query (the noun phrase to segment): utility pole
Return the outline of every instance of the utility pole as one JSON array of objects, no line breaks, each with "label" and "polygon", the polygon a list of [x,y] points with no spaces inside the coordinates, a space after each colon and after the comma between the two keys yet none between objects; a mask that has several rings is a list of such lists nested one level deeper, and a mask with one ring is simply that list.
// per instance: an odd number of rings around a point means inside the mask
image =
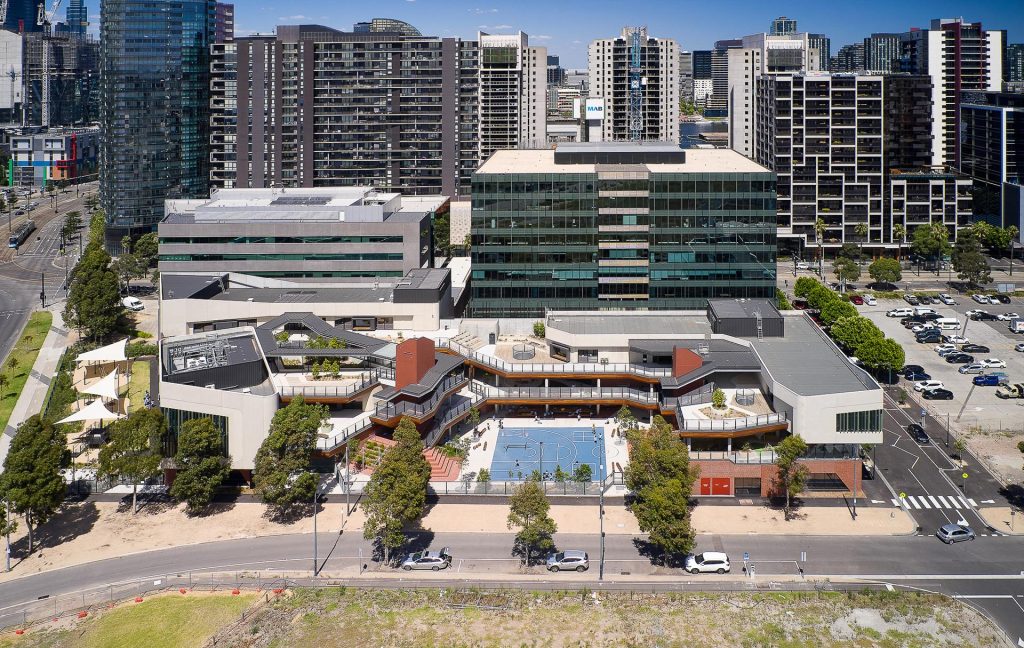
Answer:
[{"label": "utility pole", "polygon": [[6,571],[11,572],[11,556],[10,533],[10,528],[11,510],[9,497],[6,501],[6,523],[5,521],[6,529]]},{"label": "utility pole", "polygon": [[41,285],[40,298],[42,307],[45,308],[45,300],[46,296],[45,291],[45,272],[41,272]]},{"label": "utility pole", "polygon": [[599,505],[599,528],[600,536],[599,541],[600,545],[599,554],[599,581],[603,580],[605,556],[605,534],[603,526],[604,510],[605,469],[603,461],[599,463],[600,488]]}]

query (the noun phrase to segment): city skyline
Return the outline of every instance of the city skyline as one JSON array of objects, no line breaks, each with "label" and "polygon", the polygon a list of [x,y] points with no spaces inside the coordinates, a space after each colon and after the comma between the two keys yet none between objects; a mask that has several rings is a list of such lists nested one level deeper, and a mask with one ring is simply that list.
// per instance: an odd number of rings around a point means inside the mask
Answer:
[{"label": "city skyline", "polygon": [[769,6],[749,0],[740,0],[726,4],[680,5],[643,0],[626,5],[599,0],[584,3],[577,0],[555,4],[526,0],[511,5],[465,0],[383,0],[370,7],[325,6],[305,0],[288,3],[286,11],[263,0],[238,0],[236,4],[236,34],[271,33],[278,24],[318,23],[340,29],[351,29],[352,23],[376,17],[396,18],[414,24],[422,33],[436,36],[471,38],[479,31],[494,33],[513,33],[519,29],[529,34],[531,43],[548,47],[549,53],[559,55],[565,68],[585,68],[588,42],[618,33],[623,25],[646,24],[654,37],[676,39],[683,50],[710,49],[716,40],[769,31],[771,20],[781,15],[797,20],[798,30],[829,35],[835,52],[843,45],[859,41],[873,32],[902,32],[914,27],[926,28],[932,18],[962,17],[969,21],[980,21],[987,29],[1006,29],[1009,44],[1024,39],[1024,13],[1012,2],[1000,0],[967,3],[947,1],[902,3],[897,5],[873,0],[859,4],[855,16],[820,3],[790,2]]}]

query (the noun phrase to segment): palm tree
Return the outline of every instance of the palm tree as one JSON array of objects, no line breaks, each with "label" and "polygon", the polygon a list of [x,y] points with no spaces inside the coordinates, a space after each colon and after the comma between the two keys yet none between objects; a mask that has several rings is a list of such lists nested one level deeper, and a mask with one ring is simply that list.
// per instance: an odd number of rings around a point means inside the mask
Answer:
[{"label": "palm tree", "polygon": [[901,224],[895,224],[892,230],[893,237],[896,241],[898,246],[897,251],[897,261],[900,261],[901,257],[902,246],[905,244],[907,233],[905,226]]},{"label": "palm tree", "polygon": [[860,254],[863,257],[864,245],[868,238],[869,228],[867,223],[857,223],[854,229],[856,236],[859,238]]}]

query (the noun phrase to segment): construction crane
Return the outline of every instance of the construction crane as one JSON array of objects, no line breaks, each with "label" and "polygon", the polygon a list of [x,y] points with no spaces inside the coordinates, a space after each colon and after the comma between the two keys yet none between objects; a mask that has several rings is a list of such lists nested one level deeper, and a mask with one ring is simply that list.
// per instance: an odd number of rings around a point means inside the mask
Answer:
[{"label": "construction crane", "polygon": [[641,57],[641,50],[647,39],[647,27],[632,28],[631,32],[630,47],[629,80],[629,132],[631,141],[641,141],[643,137],[643,92],[646,79],[642,76]]},{"label": "construction crane", "polygon": [[41,107],[41,126],[46,127],[50,126],[50,70],[51,28],[52,22],[63,0],[54,0],[49,12],[46,12],[45,1],[39,3],[38,7],[37,24],[43,28],[41,44],[42,50],[42,84],[41,92],[42,96]]}]

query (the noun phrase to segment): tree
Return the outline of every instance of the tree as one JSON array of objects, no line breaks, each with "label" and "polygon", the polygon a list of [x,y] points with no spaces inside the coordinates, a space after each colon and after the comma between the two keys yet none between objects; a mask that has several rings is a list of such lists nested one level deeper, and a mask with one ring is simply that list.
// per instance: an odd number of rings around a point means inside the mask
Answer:
[{"label": "tree", "polygon": [[143,262],[133,254],[127,253],[122,255],[112,262],[110,268],[117,276],[123,286],[126,293],[129,291],[130,283],[132,279],[144,276],[147,268]]},{"label": "tree", "polygon": [[869,266],[868,273],[875,282],[887,284],[894,284],[898,282],[902,279],[902,275],[900,263],[896,260],[883,257],[875,260]]},{"label": "tree", "polygon": [[723,390],[719,388],[715,388],[712,394],[712,404],[715,409],[724,409],[726,402],[726,398],[725,394]]},{"label": "tree", "polygon": [[435,214],[433,221],[433,234],[435,250],[441,255],[445,256],[449,255],[451,246],[450,237],[450,212],[445,212],[440,214]]},{"label": "tree", "polygon": [[826,304],[831,301],[840,301],[837,293],[826,286],[819,283],[809,291],[807,298],[808,303],[810,307],[819,310],[823,309]]},{"label": "tree", "polygon": [[6,364],[7,367],[13,375],[15,373],[20,364],[18,358],[12,355],[8,360]]},{"label": "tree", "polygon": [[100,247],[96,247],[90,242],[90,247],[75,268],[63,315],[66,322],[73,326],[87,330],[91,339],[101,339],[114,330],[123,311],[120,299],[119,281],[117,275],[110,269],[110,256]]},{"label": "tree", "polygon": [[869,233],[869,228],[867,223],[859,223],[855,225],[854,229],[856,236],[860,238],[862,241],[866,241]]},{"label": "tree", "polygon": [[638,507],[634,505],[634,511],[640,528],[649,534],[648,541],[663,551],[662,560],[666,564],[669,555],[680,555],[692,551],[695,541],[695,534],[691,522],[688,501],[691,489],[677,478],[652,485],[645,493],[643,504]]},{"label": "tree", "polygon": [[855,315],[851,317],[840,317],[831,325],[830,334],[839,345],[850,351],[857,349],[862,343],[869,342],[877,343],[884,339],[882,331],[868,318]]},{"label": "tree", "polygon": [[817,218],[814,224],[814,228],[816,241],[819,247],[820,259],[823,261],[824,256],[823,251],[824,236],[827,230],[827,225],[822,218]]},{"label": "tree", "polygon": [[781,289],[776,288],[776,296],[777,306],[779,310],[792,310],[792,305],[785,294]]},{"label": "tree", "polygon": [[991,283],[992,279],[989,266],[982,252],[982,246],[975,233],[971,230],[964,230],[959,235],[952,253],[952,264],[957,273],[958,278],[972,286],[978,286]]},{"label": "tree", "polygon": [[820,309],[820,319],[824,325],[830,326],[841,318],[848,317],[857,317],[857,309],[849,302],[837,299],[826,302]]},{"label": "tree", "polygon": [[573,473],[573,481],[580,483],[586,483],[592,481],[592,470],[590,465],[586,463],[582,463],[578,465]]},{"label": "tree", "polygon": [[950,253],[949,233],[946,227],[941,223],[932,223],[932,224],[918,226],[914,231],[911,248],[917,255],[934,261]]},{"label": "tree", "polygon": [[807,298],[814,287],[821,285],[814,277],[799,277],[794,284],[794,296],[798,298]]},{"label": "tree", "polygon": [[139,260],[143,268],[143,276],[145,274],[144,270],[151,265],[158,255],[158,240],[155,232],[150,232],[140,237],[136,242],[134,248],[134,254]]},{"label": "tree", "polygon": [[468,417],[468,421],[471,427],[475,430],[479,425],[481,421],[481,417],[479,409],[472,405],[469,410]]},{"label": "tree", "polygon": [[139,483],[156,476],[159,472],[161,459],[160,444],[167,431],[167,421],[160,408],[143,408],[134,411],[127,418],[116,421],[110,426],[110,438],[107,444],[102,447],[99,454],[99,473],[102,477],[128,479],[132,485],[132,504],[133,514],[137,512],[137,487]]},{"label": "tree", "polygon": [[224,456],[222,439],[211,418],[206,417],[187,421],[183,423],[178,435],[178,445],[175,461],[177,472],[169,493],[176,500],[186,502],[190,513],[200,512],[210,504],[217,490],[228,478],[230,471],[230,459]]},{"label": "tree", "polygon": [[902,248],[906,243],[907,232],[906,227],[901,224],[895,224],[892,229],[892,239],[897,245],[897,264],[901,258]]},{"label": "tree", "polygon": [[843,287],[848,283],[852,283],[858,280],[861,274],[861,270],[859,264],[854,260],[844,256],[838,256],[833,263],[833,272]]},{"label": "tree", "polygon": [[639,429],[639,424],[632,411],[627,405],[622,405],[615,415],[615,420],[617,428],[620,434],[624,434]]},{"label": "tree", "polygon": [[489,469],[485,468],[481,468],[477,476],[477,483],[487,483],[491,481],[491,477]]},{"label": "tree", "polygon": [[533,555],[540,551],[549,551],[554,549],[553,535],[557,530],[557,524],[549,517],[550,504],[540,484],[534,480],[527,480],[516,487],[509,499],[509,510],[507,525],[509,529],[518,528],[512,553],[523,556],[525,565],[529,566]]},{"label": "tree", "polygon": [[391,550],[401,547],[405,541],[403,530],[405,526],[421,518],[426,504],[427,487],[430,475],[430,466],[423,454],[423,443],[413,421],[404,417],[392,435],[397,444],[385,452],[380,464],[375,469],[365,489],[361,505],[366,516],[364,527],[364,539],[373,541],[383,552],[385,564],[389,562]]},{"label": "tree", "polygon": [[12,510],[24,518],[28,532],[29,554],[34,550],[34,530],[46,522],[60,506],[66,493],[66,484],[60,470],[70,465],[70,453],[66,444],[66,438],[49,422],[34,414],[24,421],[18,428],[10,444],[3,466],[4,470],[0,478],[0,492],[11,504]]},{"label": "tree", "polygon": [[905,365],[905,353],[903,347],[894,340],[887,338],[879,341],[873,340],[864,340],[856,349],[856,357],[868,368],[874,370],[897,370]]},{"label": "tree", "polygon": [[665,559],[668,554],[689,550],[692,546],[692,532],[690,546],[680,539],[686,537],[685,529],[690,527],[688,502],[698,471],[690,469],[688,448],[668,423],[661,416],[657,416],[648,430],[635,430],[630,433],[629,463],[625,472],[625,484],[634,496],[631,506],[642,530],[650,535],[650,542],[663,550]]},{"label": "tree", "polygon": [[546,329],[545,325],[543,321],[537,321],[533,323],[533,333],[535,337],[542,338],[545,336]]},{"label": "tree", "polygon": [[10,383],[10,380],[5,373],[0,373],[0,402],[6,397],[6,389]]},{"label": "tree", "polygon": [[304,504],[311,501],[318,485],[318,477],[310,471],[312,454],[316,448],[317,435],[327,416],[327,409],[324,405],[307,404],[301,396],[294,399],[275,413],[267,436],[256,453],[253,479],[256,493],[264,502],[285,511],[297,504]]},{"label": "tree", "polygon": [[804,490],[809,472],[806,466],[798,461],[807,453],[807,445],[799,435],[791,435],[782,440],[775,448],[777,473],[775,479],[775,486],[776,490],[785,494],[784,520],[789,521],[791,510],[791,501]]}]

